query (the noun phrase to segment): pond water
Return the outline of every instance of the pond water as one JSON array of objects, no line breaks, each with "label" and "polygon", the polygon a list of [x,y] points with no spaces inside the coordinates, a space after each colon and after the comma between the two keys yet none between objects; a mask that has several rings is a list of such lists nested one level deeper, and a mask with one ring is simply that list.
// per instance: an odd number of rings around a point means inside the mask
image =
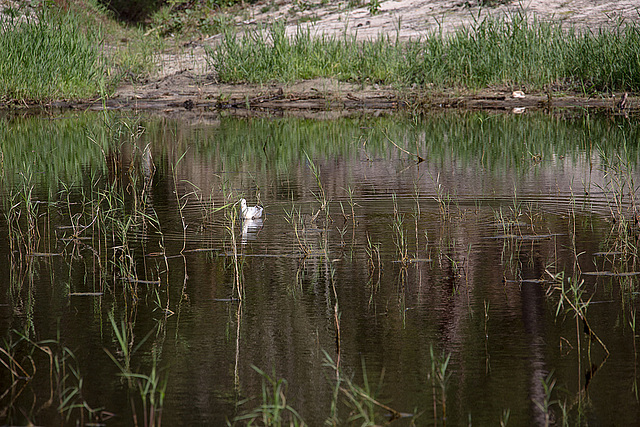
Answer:
[{"label": "pond water", "polygon": [[[638,216],[636,199],[639,131],[636,118],[582,113],[505,115],[479,112],[445,113],[421,116],[360,117],[335,120],[221,117],[194,122],[148,117],[95,114],[0,118],[1,173],[0,266],[0,424],[160,425],[211,425],[263,423],[434,425],[548,425],[633,425],[640,418],[635,321],[638,304]],[[238,203],[241,197],[265,207],[262,220],[241,221]]]}]

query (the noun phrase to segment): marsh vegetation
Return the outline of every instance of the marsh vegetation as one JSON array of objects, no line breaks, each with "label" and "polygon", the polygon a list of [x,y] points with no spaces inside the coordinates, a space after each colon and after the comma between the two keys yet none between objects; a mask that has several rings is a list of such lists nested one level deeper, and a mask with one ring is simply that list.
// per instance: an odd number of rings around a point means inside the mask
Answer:
[{"label": "marsh vegetation", "polygon": [[[0,382],[6,387],[0,396],[3,423],[142,425],[209,424],[418,425],[474,423],[510,425],[562,423],[579,426],[587,419],[609,419],[616,424],[632,424],[638,415],[636,328],[638,276],[637,148],[638,126],[634,117],[462,114],[352,118],[334,121],[222,118],[213,124],[194,124],[148,117],[126,117],[103,113],[61,116],[56,120],[38,117],[0,119],[2,199],[0,284]],[[262,221],[249,223],[240,219],[239,199],[265,206]]]},{"label": "marsh vegetation", "polygon": [[[601,421],[630,426],[639,418],[636,315],[638,309],[640,216],[638,200],[638,118],[626,105],[603,112],[552,109],[552,98],[570,91],[588,97],[640,89],[640,26],[628,21],[601,31],[579,30],[516,13],[504,19],[484,18],[454,32],[406,41],[387,33],[364,41],[350,35],[316,37],[301,26],[293,36],[278,22],[237,33],[222,14],[208,20],[210,10],[233,2],[202,2],[196,14],[176,14],[183,3],[171,2],[151,16],[150,28],[120,26],[98,2],[69,2],[63,10],[44,2],[26,12],[5,8],[0,16],[0,102],[13,106],[92,97],[103,105],[101,113],[6,114],[0,120],[0,423],[14,425],[494,425],[581,425]],[[420,112],[420,107],[390,116],[357,115],[333,121],[278,117],[242,119],[218,110],[192,121],[106,111],[107,99],[123,81],[138,85],[157,71],[159,52],[184,45],[186,34],[207,24],[206,33],[219,33],[218,42],[206,45],[207,78],[218,83],[289,83],[316,77],[426,91],[471,91],[494,86],[547,93],[547,111],[508,115],[479,112]],[[262,218],[242,220],[242,200],[265,207]],[[371,1],[369,13],[380,13],[381,3]]]},{"label": "marsh vegetation", "polygon": [[[302,26],[293,34],[288,33],[284,24],[277,22],[238,31],[227,16],[207,8],[209,15],[198,15],[212,27],[206,33],[216,33],[220,36],[201,44],[206,52],[203,57],[185,55],[191,63],[182,64],[176,73],[192,69],[202,71],[201,79],[233,84],[258,83],[290,83],[306,79],[325,78],[361,84],[376,84],[389,86],[400,92],[413,88],[438,93],[447,90],[469,91],[496,86],[546,93],[550,96],[561,96],[568,92],[587,96],[608,96],[613,92],[637,91],[640,87],[640,65],[636,49],[640,41],[640,26],[635,22],[617,21],[607,28],[593,31],[551,22],[543,22],[521,10],[503,18],[485,16],[450,33],[437,32],[410,40],[402,40],[394,33],[381,33],[375,38],[361,40],[347,31],[341,36],[325,36]],[[45,2],[22,18],[19,11],[0,13],[0,97],[5,104],[32,102],[44,103],[53,100],[99,98],[105,100],[124,82],[137,84],[160,79],[158,71],[165,65],[160,56],[181,56],[193,42],[184,40],[194,35],[188,30],[179,30],[190,26],[165,9],[158,11],[149,29],[124,26],[116,22],[100,3],[88,0],[60,9]]]},{"label": "marsh vegetation", "polygon": [[287,35],[283,24],[277,23],[242,36],[231,30],[224,33],[222,45],[209,47],[209,61],[222,82],[289,82],[320,77],[329,77],[350,81],[398,85],[402,87],[418,86],[440,89],[447,88],[476,89],[498,85],[542,91],[578,91],[587,94],[625,90],[636,91],[640,88],[640,77],[637,46],[640,42],[640,26],[632,23],[596,33],[564,27],[559,23],[540,22],[522,13],[502,19],[486,17],[451,34],[436,33],[414,40],[400,41],[397,34],[380,34],[376,40],[359,41],[354,34],[337,37],[322,37],[300,28],[292,37]]}]

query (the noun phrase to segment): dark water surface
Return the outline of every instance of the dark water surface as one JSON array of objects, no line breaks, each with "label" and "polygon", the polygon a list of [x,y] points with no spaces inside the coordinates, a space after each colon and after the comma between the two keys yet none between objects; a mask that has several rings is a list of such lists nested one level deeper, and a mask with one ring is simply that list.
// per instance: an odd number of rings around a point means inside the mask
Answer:
[{"label": "dark water surface", "polygon": [[[393,425],[501,425],[544,425],[547,421],[572,425],[634,425],[640,417],[635,321],[638,298],[638,230],[636,198],[639,131],[636,118],[574,115],[450,113],[425,116],[366,117],[328,121],[287,118],[261,119],[226,118],[193,124],[159,118],[88,115],[0,119],[2,162],[0,265],[0,424],[208,425],[245,424],[284,400],[283,420],[288,424],[294,410],[307,425],[385,424],[400,412]],[[241,222],[236,203],[243,197],[266,208],[262,221]]]}]

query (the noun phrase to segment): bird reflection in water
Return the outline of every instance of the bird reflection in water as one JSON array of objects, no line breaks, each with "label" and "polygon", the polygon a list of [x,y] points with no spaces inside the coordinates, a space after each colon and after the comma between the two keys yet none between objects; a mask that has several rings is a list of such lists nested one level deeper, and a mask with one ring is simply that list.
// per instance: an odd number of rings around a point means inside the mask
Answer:
[{"label": "bird reflection in water", "polygon": [[259,233],[263,226],[263,219],[244,219],[242,226],[242,244],[245,245],[248,241],[252,241],[256,240]]}]

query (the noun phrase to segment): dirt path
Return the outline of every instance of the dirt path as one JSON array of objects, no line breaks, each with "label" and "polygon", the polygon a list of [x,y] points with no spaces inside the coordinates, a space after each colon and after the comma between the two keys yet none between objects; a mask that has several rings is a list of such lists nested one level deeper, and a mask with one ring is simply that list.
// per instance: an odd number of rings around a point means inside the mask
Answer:
[{"label": "dirt path", "polygon": [[[442,108],[446,107],[494,109],[520,112],[540,108],[571,106],[612,108],[615,99],[585,99],[578,97],[566,97],[549,100],[545,94],[526,94],[525,98],[513,98],[511,88],[487,89],[475,94],[443,93],[435,95],[417,91],[400,92],[385,87],[360,85],[321,79],[290,85],[221,85],[216,83],[213,71],[207,67],[203,46],[216,43],[218,37],[214,36],[207,39],[193,42],[183,47],[180,52],[161,55],[159,74],[146,84],[122,86],[108,103],[110,108],[150,110],[167,114],[204,114],[221,110],[241,114],[267,113],[274,114],[294,113],[308,115],[329,114],[333,116],[363,111],[367,112],[390,111],[411,105],[426,108]],[[525,13],[531,19],[560,21],[569,25],[597,29],[622,23],[640,21],[640,3],[636,0],[607,1],[603,0],[530,0],[526,1],[484,0],[484,3],[494,3],[493,7],[480,7],[481,0],[388,0],[380,2],[378,12],[372,15],[369,0],[357,7],[349,7],[347,2],[323,4],[322,0],[278,0],[274,2],[255,4],[233,18],[238,29],[251,29],[262,23],[285,19],[288,33],[294,33],[298,26],[309,27],[313,33],[339,37],[346,33],[355,35],[360,39],[372,39],[383,33],[406,39],[420,37],[434,31],[450,32],[463,25],[470,26],[476,20],[489,16],[507,18],[515,13]],[[90,103],[74,106],[78,108],[102,108],[101,104],[94,106]],[[633,107],[639,104],[632,96],[628,103]]]}]

